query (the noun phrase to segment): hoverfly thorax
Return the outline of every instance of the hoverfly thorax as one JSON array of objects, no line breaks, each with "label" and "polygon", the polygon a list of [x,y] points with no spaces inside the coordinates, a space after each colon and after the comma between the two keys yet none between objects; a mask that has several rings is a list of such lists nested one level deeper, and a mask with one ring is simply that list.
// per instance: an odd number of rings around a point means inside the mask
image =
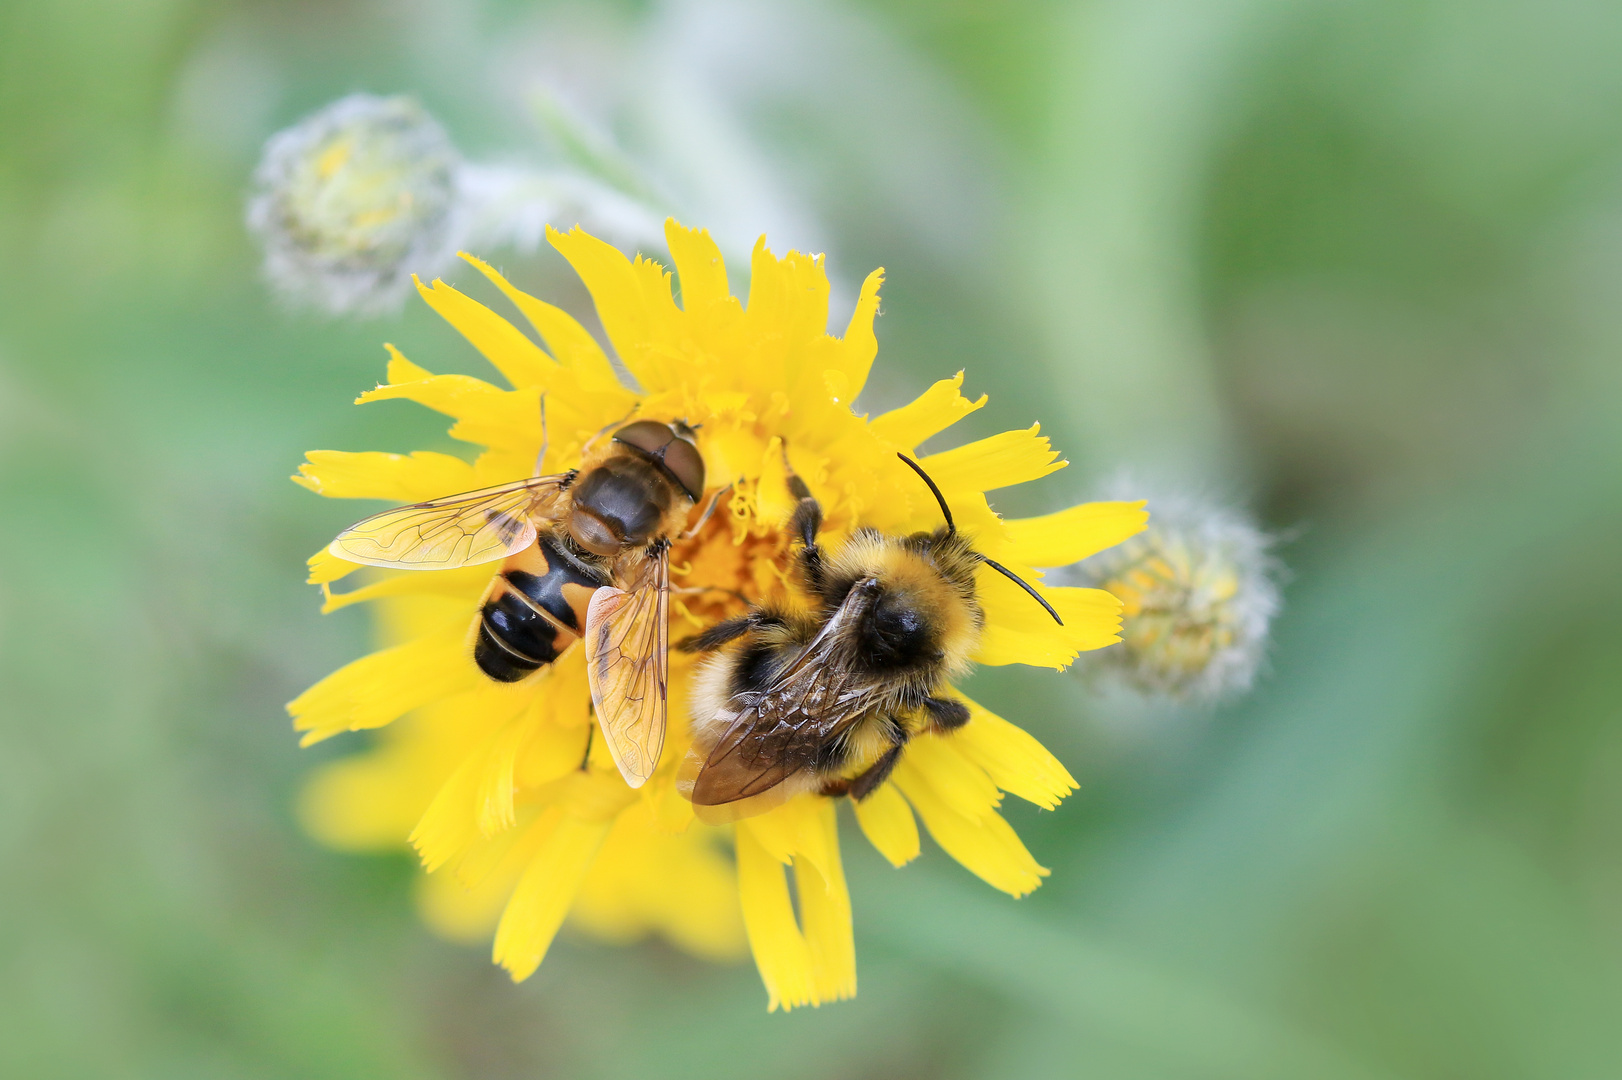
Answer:
[{"label": "hoverfly thorax", "polygon": [[573,541],[584,550],[609,558],[626,550],[644,547],[670,529],[673,508],[683,511],[698,499],[703,489],[705,470],[690,427],[680,421],[673,424],[645,420],[628,424],[614,433],[608,456],[582,474],[572,490],[572,512],[566,525]]},{"label": "hoverfly thorax", "polygon": [[611,458],[588,472],[578,481],[572,494],[572,514],[568,523],[570,535],[581,547],[598,555],[613,556],[626,547],[644,546],[655,535],[674,501],[674,494],[666,478],[648,462],[627,456]]}]

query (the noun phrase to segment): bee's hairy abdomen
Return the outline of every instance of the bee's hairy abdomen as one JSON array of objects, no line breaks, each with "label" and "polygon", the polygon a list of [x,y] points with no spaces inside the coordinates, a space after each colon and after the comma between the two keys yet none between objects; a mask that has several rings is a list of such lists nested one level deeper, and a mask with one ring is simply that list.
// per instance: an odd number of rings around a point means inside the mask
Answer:
[{"label": "bee's hairy abdomen", "polygon": [[816,621],[804,615],[768,608],[758,612],[755,626],[742,646],[728,657],[728,689],[733,695],[764,691],[782,671],[815,636],[819,627]]}]

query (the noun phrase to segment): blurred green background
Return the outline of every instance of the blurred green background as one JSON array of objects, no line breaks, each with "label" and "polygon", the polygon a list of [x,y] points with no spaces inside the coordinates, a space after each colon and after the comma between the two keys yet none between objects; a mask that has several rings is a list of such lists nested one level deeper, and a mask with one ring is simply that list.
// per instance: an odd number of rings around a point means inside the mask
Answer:
[{"label": "blurred green background", "polygon": [[[1180,0],[536,5],[508,0],[302,1],[2,0],[0,7],[0,1003],[0,1075],[23,1077],[1257,1077],[1572,1078],[1622,1075],[1622,73],[1622,8],[1604,2]],[[416,93],[472,158],[546,158],[525,97],[542,84],[567,99],[719,231],[828,251],[840,309],[867,268],[887,266],[880,371],[863,405],[877,412],[962,367],[993,400],[954,439],[1042,420],[1074,466],[999,506],[1020,513],[1060,507],[1125,468],[1149,484],[1249,500],[1281,532],[1292,575],[1269,669],[1250,698],[1213,713],[1098,709],[1071,676],[983,671],[971,689],[1052,746],[1084,786],[1055,814],[1012,806],[1010,817],[1054,876],[1029,900],[1008,901],[934,850],[900,873],[849,843],[862,991],[855,1002],[769,1017],[752,968],[713,968],[655,943],[623,950],[565,934],[535,978],[515,989],[483,952],[434,941],[412,914],[409,858],[334,855],[304,837],[290,810],[301,775],[338,746],[299,752],[281,703],[367,644],[362,612],[320,617],[301,560],[358,512],[286,482],[303,450],[444,447],[437,419],[405,405],[349,406],[382,372],[384,339],[433,369],[478,370],[477,356],[418,303],[380,321],[330,321],[278,308],[260,282],[241,207],[260,143],[276,129],[350,90]],[[584,298],[555,255],[494,252],[519,284],[580,308]]]}]

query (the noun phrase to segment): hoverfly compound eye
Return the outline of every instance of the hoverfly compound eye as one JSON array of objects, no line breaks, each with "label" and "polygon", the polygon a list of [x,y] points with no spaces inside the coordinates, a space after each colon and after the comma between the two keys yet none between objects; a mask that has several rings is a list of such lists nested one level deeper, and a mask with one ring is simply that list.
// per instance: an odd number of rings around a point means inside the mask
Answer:
[{"label": "hoverfly compound eye", "polygon": [[615,441],[628,445],[649,455],[657,457],[660,451],[676,436],[669,425],[656,421],[644,420],[635,422],[618,429],[613,437]]},{"label": "hoverfly compound eye", "polygon": [[690,436],[691,428],[681,423],[679,433],[674,425],[655,421],[643,420],[627,425],[615,432],[614,440],[642,452],[662,467],[693,501],[698,501],[704,489],[705,471],[703,460]]},{"label": "hoverfly compound eye", "polygon": [[690,497],[697,503],[705,487],[705,466],[702,458],[693,442],[686,438],[679,437],[672,440],[665,448],[663,463]]}]

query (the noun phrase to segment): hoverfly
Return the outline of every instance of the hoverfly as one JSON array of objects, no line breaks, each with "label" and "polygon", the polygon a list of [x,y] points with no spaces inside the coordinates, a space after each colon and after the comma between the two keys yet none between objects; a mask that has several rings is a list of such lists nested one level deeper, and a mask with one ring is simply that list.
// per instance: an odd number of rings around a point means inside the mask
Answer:
[{"label": "hoverfly", "polygon": [[585,639],[588,679],[595,713],[613,759],[628,784],[641,787],[657,767],[665,737],[668,679],[669,549],[704,490],[705,468],[693,429],[684,422],[639,420],[618,428],[604,444],[588,443],[580,467],[385,511],[350,526],[329,545],[333,555],[349,561],[396,569],[439,570],[507,560],[482,599],[473,655],[484,674],[499,682],[516,682],[555,660],[577,637]]},{"label": "hoverfly", "polygon": [[706,662],[694,678],[694,742],[678,782],[704,820],[726,821],[762,812],[805,790],[864,799],[889,777],[909,740],[926,731],[952,731],[969,721],[969,710],[960,700],[942,695],[949,682],[967,673],[984,624],[974,576],[981,563],[1012,579],[1063,625],[1052,605],[1009,570],[977,552],[957,530],[942,493],[920,466],[905,455],[897,455],[926,481],[947,523],[935,532],[896,536],[861,527],[836,551],[827,555],[815,541],[823,513],[801,478],[790,474],[789,485],[798,502],[788,527],[799,543],[798,576],[816,606],[809,612],[761,604],[678,645],[685,651],[713,652],[738,641]]}]

